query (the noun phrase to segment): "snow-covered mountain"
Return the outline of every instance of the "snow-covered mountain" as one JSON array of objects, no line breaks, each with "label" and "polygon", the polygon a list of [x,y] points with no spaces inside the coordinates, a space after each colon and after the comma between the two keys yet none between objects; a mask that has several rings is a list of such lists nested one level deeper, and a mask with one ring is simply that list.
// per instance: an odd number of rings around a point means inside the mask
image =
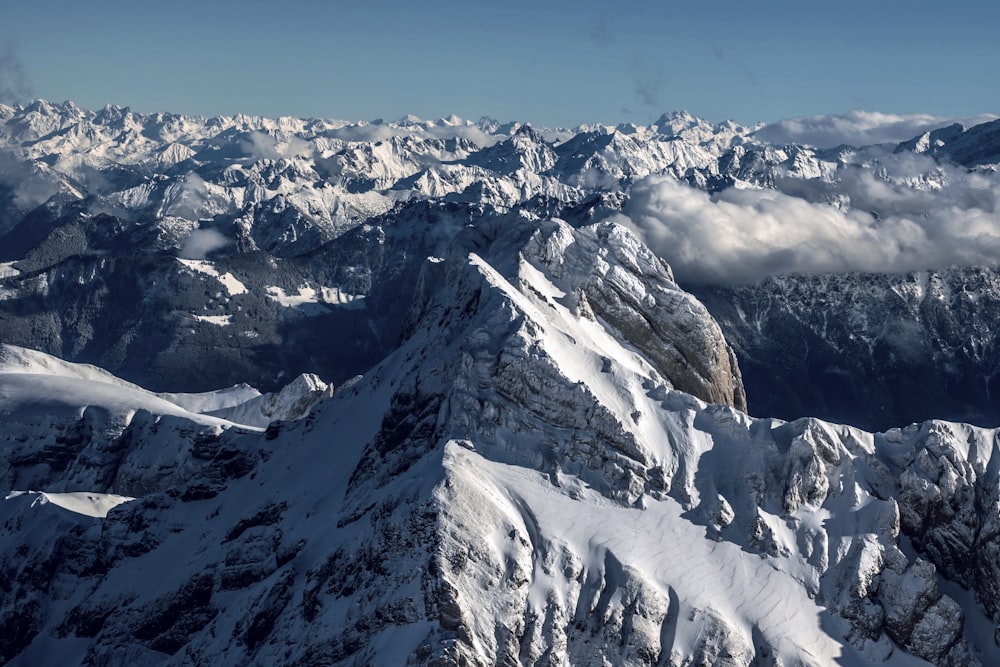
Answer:
[{"label": "snow-covered mountain", "polygon": [[684,114],[663,117],[655,126],[538,132],[525,125],[452,120],[349,124],[336,121],[236,117],[205,119],[160,114],[144,115],[111,106],[96,112],[38,101],[27,107],[0,107],[0,233],[0,302],[3,341],[41,349],[66,359],[94,363],[153,389],[198,391],[244,381],[273,391],[291,376],[313,371],[338,383],[369,368],[395,346],[412,279],[421,260],[470,219],[520,210],[547,216],[590,199],[596,190],[620,190],[618,182],[669,169],[674,173],[711,163],[723,149],[744,140],[749,131],[732,125],[714,126]]},{"label": "snow-covered mountain", "polygon": [[[103,373],[14,348],[5,348],[4,432],[27,434],[4,474],[14,489],[55,494],[70,489],[133,497],[96,519],[18,494],[3,502],[3,656],[14,664],[406,664],[920,664],[989,664],[997,654],[990,620],[998,616],[995,432],[937,421],[877,435],[817,421],[754,420],[730,405],[742,403],[738,374],[717,327],[697,301],[677,288],[665,267],[626,229],[608,222],[582,227],[523,218],[515,225],[475,225],[460,233],[443,256],[425,259],[400,347],[370,372],[315,406],[303,420],[273,423],[266,433],[183,409],[245,400],[245,387],[204,398],[159,398]],[[87,396],[64,388],[87,377]],[[708,394],[718,403],[709,405],[677,387]],[[34,383],[9,381],[28,372],[40,377]],[[38,414],[66,414],[43,423]],[[46,395],[66,412],[41,403]]]},{"label": "snow-covered mountain", "polygon": [[[779,276],[686,292],[663,257],[672,251],[679,277],[735,276],[675,220],[742,222],[783,209],[821,213],[825,225],[869,225],[876,234],[940,200],[984,243],[974,218],[994,193],[993,125],[939,131],[903,144],[827,149],[767,144],[751,129],[673,113],[650,125],[547,130],[483,119],[352,123],[323,120],[185,117],[108,107],[97,112],[42,102],[0,109],[0,477],[9,488],[0,512],[0,658],[11,664],[499,665],[987,665],[1000,661],[1000,542],[997,431],[929,417],[992,418],[993,321],[1000,288],[992,269],[967,267],[920,273]],[[812,418],[780,421],[765,410],[817,414],[815,406],[840,410],[846,422],[885,419],[875,433]],[[717,247],[747,251],[737,223]],[[847,389],[862,398],[832,402]]]},{"label": "snow-covered mountain", "polygon": [[[757,138],[759,129],[707,122],[684,113],[665,115],[651,125],[584,126],[571,130],[547,130],[483,119],[475,123],[456,118],[363,123],[241,116],[204,118],[138,113],[112,106],[97,111],[39,101],[27,106],[0,106],[0,333],[4,342],[37,348],[65,359],[93,363],[155,390],[203,391],[244,381],[271,392],[301,373],[315,373],[337,384],[367,370],[395,347],[418,264],[470,220],[523,214],[587,224],[625,213],[687,284],[756,280],[775,271],[838,269],[838,256],[871,257],[859,268],[939,268],[955,262],[983,264],[992,251],[979,232],[996,198],[995,164],[984,158],[997,144],[993,124],[942,130],[931,139],[895,145],[829,149],[773,145]],[[706,195],[669,210],[648,210],[634,200],[636,189],[649,196],[657,177],[700,187]],[[696,222],[684,233],[662,234],[677,218]],[[931,219],[937,227],[914,231],[912,220]],[[710,250],[729,244],[743,249],[728,256]],[[870,252],[878,247],[901,249],[894,257]],[[982,146],[983,155],[965,160],[970,146]],[[822,411],[822,400],[806,412],[841,417]],[[752,201],[727,194],[753,191]],[[767,255],[756,251],[773,243],[778,249]]]}]

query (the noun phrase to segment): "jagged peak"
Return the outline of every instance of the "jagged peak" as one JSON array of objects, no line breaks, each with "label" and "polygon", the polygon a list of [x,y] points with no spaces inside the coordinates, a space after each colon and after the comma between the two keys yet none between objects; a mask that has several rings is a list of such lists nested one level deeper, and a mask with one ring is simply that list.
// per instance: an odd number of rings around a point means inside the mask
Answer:
[{"label": "jagged peak", "polygon": [[678,110],[674,111],[661,113],[661,115],[654,124],[668,124],[676,122],[692,123],[693,122],[701,122],[702,119],[697,117],[685,110]]}]

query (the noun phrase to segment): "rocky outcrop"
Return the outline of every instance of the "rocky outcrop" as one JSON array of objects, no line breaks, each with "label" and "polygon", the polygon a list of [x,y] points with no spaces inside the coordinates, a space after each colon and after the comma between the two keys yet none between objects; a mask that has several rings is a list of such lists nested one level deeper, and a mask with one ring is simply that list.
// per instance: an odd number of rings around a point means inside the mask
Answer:
[{"label": "rocky outcrop", "polygon": [[611,222],[574,231],[563,225],[539,235],[525,253],[527,259],[551,272],[556,279],[583,274],[584,278],[573,277],[568,287],[579,300],[577,307],[585,316],[589,311],[609,327],[619,339],[637,347],[663,376],[677,388],[709,402],[723,403],[746,411],[746,398],[737,362],[720,329],[700,302],[677,285],[668,266],[625,228]]}]

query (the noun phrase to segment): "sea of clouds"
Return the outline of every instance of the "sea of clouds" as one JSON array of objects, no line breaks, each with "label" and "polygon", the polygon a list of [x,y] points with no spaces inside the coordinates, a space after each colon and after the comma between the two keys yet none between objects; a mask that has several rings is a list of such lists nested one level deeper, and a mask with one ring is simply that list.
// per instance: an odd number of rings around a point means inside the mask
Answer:
[{"label": "sea of clouds", "polygon": [[776,183],[777,189],[727,189],[712,195],[669,177],[649,177],[634,184],[623,222],[637,231],[656,252],[666,259],[682,282],[705,284],[751,283],[776,274],[861,271],[866,272],[903,272],[959,265],[997,265],[1000,261],[1000,174],[937,163],[929,157],[907,153],[886,153],[875,165],[844,165],[832,181],[785,178]]}]

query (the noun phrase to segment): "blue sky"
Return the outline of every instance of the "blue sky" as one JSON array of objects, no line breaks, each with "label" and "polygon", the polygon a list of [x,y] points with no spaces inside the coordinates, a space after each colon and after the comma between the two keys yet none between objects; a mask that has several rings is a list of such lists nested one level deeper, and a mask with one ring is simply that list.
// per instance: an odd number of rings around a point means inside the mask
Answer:
[{"label": "blue sky", "polygon": [[377,0],[354,3],[311,0],[126,2],[118,0],[7,0],[0,34],[0,89],[59,102],[67,98],[92,109],[111,102],[142,111],[167,111],[208,115],[237,113],[352,119],[397,118],[409,112],[428,119],[453,114],[475,120],[483,115],[550,126],[597,122],[648,122],[666,111],[684,109],[711,120],[733,119],[745,123],[860,109],[957,117],[1000,112],[1000,4],[956,0],[950,3],[842,0],[838,3],[716,0],[710,3],[622,0],[616,3],[508,0],[502,3]]}]

